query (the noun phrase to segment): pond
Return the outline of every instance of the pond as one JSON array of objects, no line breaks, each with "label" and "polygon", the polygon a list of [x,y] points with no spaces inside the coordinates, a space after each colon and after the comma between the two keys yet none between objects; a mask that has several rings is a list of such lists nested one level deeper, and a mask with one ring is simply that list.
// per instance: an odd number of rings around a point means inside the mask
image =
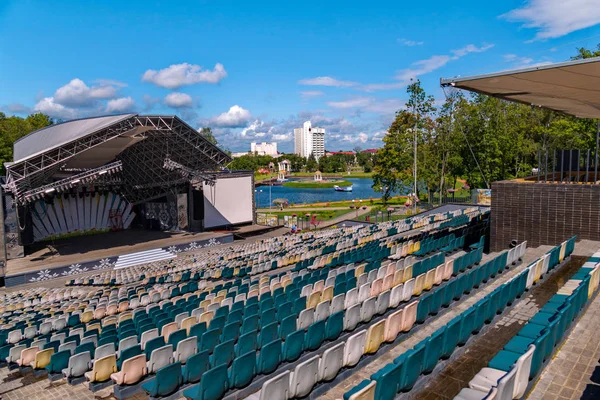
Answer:
[{"label": "pond", "polygon": [[[320,189],[310,188],[294,188],[282,186],[265,186],[257,187],[258,192],[255,193],[257,208],[265,208],[269,207],[269,196],[273,200],[279,198],[286,198],[290,203],[297,204],[336,201],[340,201],[358,199],[381,198],[381,193],[375,192],[372,188],[373,180],[369,178],[345,178],[343,179],[352,182],[353,188],[353,192],[338,192],[331,188],[324,188]],[[271,196],[268,195],[271,189]]]}]

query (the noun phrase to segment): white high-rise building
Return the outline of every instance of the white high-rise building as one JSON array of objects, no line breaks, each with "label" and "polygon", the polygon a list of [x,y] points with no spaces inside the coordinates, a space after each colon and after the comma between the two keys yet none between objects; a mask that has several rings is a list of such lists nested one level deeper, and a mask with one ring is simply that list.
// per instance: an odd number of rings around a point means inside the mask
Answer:
[{"label": "white high-rise building", "polygon": [[277,148],[277,143],[273,142],[269,143],[265,142],[260,143],[252,142],[251,145],[251,153],[261,155],[267,155],[275,157],[278,155]]},{"label": "white high-rise building", "polygon": [[303,157],[309,157],[312,153],[317,160],[325,154],[325,128],[312,127],[310,121],[305,121],[302,128],[294,128],[295,149],[294,152]]}]

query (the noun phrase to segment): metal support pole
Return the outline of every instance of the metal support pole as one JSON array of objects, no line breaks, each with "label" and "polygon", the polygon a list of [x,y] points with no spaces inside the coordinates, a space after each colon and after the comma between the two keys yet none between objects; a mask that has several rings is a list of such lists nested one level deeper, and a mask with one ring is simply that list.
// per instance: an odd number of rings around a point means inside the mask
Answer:
[{"label": "metal support pole", "polygon": [[579,149],[576,150],[577,158],[577,162],[576,173],[575,182],[578,183],[579,183],[580,165],[581,154]]},{"label": "metal support pole", "polygon": [[590,154],[590,150],[588,149],[586,153],[586,166],[585,181],[586,185],[589,181],[589,164]]},{"label": "metal support pole", "polygon": [[547,182],[548,180],[548,151],[546,148],[545,155],[545,168],[544,173],[545,171],[545,177],[544,182]]},{"label": "metal support pole", "polygon": [[541,181],[540,180],[541,166],[541,150],[538,150],[537,155],[538,160],[537,175],[537,182]]},{"label": "metal support pole", "polygon": [[563,180],[563,176],[564,160],[564,150],[562,150],[561,153],[561,160],[560,177],[560,181],[562,184]]},{"label": "metal support pole", "polygon": [[557,173],[556,162],[557,156],[556,154],[557,150],[554,150],[553,153],[553,169],[552,180],[554,183],[554,178],[556,171]]}]

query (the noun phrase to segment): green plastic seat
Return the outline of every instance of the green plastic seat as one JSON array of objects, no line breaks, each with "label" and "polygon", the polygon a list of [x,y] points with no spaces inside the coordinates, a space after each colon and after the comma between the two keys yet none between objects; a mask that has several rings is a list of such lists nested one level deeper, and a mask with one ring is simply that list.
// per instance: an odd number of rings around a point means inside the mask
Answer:
[{"label": "green plastic seat", "polygon": [[125,349],[121,352],[120,357],[117,361],[117,368],[120,370],[124,361],[128,359],[136,356],[142,354],[141,346],[139,344]]},{"label": "green plastic seat", "polygon": [[422,371],[423,374],[428,374],[432,372],[441,356],[443,349],[443,345],[446,327],[442,327],[432,334],[426,341],[426,345],[423,364]]},{"label": "green plastic seat", "polygon": [[250,351],[256,351],[258,348],[258,336],[257,332],[253,331],[240,336],[237,343],[236,348],[236,355],[239,356],[246,353]]},{"label": "green plastic seat", "polygon": [[261,348],[257,363],[257,373],[267,374],[273,372],[277,367],[281,360],[282,356],[281,350],[282,346],[281,339],[277,339],[272,342],[267,344]]},{"label": "green plastic seat", "polygon": [[165,346],[164,337],[160,336],[157,337],[150,340],[145,344],[144,353],[146,354],[146,358],[149,360],[151,355],[153,351],[161,347]]},{"label": "green plastic seat", "polygon": [[186,398],[194,400],[215,400],[220,399],[229,387],[227,372],[227,367],[224,365],[220,365],[205,372],[202,377],[199,384],[187,389],[185,389],[183,393]]},{"label": "green plastic seat", "polygon": [[442,303],[442,299],[444,291],[442,288],[437,288],[431,293],[432,297],[429,312],[432,316],[433,315],[437,314],[441,307]]},{"label": "green plastic seat", "polygon": [[284,343],[283,342],[282,357],[283,359],[290,362],[298,359],[302,353],[304,349],[305,334],[304,330],[297,330],[287,336]]},{"label": "green plastic seat", "polygon": [[51,341],[44,344],[43,348],[44,350],[47,349],[52,348],[54,351],[54,353],[57,353],[60,345],[60,340],[53,340],[55,341]]},{"label": "green plastic seat", "polygon": [[155,378],[142,384],[142,388],[149,396],[154,398],[168,396],[175,392],[183,382],[181,370],[181,363],[177,362],[166,366],[158,370]]},{"label": "green plastic seat", "polygon": [[259,335],[259,340],[260,348],[266,344],[271,342],[279,337],[278,326],[278,322],[273,322],[261,328]]},{"label": "green plastic seat", "polygon": [[309,326],[305,338],[305,349],[310,350],[315,350],[320,347],[323,342],[325,338],[325,320],[321,320],[314,323]]},{"label": "green plastic seat", "polygon": [[211,366],[214,367],[224,364],[228,367],[231,362],[235,356],[235,340],[230,340],[215,346],[214,351],[211,357]]},{"label": "green plastic seat", "polygon": [[325,340],[333,340],[337,339],[343,330],[344,311],[338,311],[328,317],[326,321],[325,332]]},{"label": "green plastic seat", "polygon": [[63,369],[68,368],[69,359],[71,356],[70,350],[62,350],[51,355],[50,363],[45,367],[49,374],[54,374],[61,373]]},{"label": "green plastic seat", "polygon": [[179,342],[187,338],[186,331],[186,329],[180,329],[173,332],[169,335],[167,344],[171,344],[173,347],[173,349],[176,349]]},{"label": "green plastic seat", "polygon": [[219,317],[213,318],[210,322],[209,328],[212,329],[217,329],[222,330],[225,325],[227,321],[227,317],[225,316],[221,316]]},{"label": "green plastic seat", "polygon": [[393,400],[398,392],[399,384],[402,381],[404,364],[400,364],[390,363],[375,373],[371,375],[371,379],[377,382],[375,394],[375,399],[382,400]]},{"label": "green plastic seat", "polygon": [[187,359],[187,361],[182,370],[183,382],[186,383],[195,383],[199,382],[203,374],[210,369],[209,351],[204,351],[195,354]]},{"label": "green plastic seat", "polygon": [[215,347],[219,343],[220,335],[220,329],[210,329],[202,335],[200,343],[200,347],[199,351],[203,351],[207,350],[211,353]]},{"label": "green plastic seat", "polygon": [[250,383],[256,374],[256,354],[254,351],[250,351],[234,359],[230,370],[229,383],[232,388],[242,388]]}]

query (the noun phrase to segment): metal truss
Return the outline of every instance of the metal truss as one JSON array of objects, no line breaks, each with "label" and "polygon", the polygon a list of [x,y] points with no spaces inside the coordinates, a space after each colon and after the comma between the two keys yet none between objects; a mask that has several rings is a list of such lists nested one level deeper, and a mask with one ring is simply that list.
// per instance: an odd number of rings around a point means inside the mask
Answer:
[{"label": "metal truss", "polygon": [[194,171],[219,171],[231,160],[229,156],[176,116],[133,116],[77,140],[49,150],[7,167],[7,178],[6,189],[12,192],[18,202],[23,203],[25,193],[52,183],[54,177],[60,172],[69,172],[65,167],[70,159],[92,148],[140,127],[145,127],[136,135],[144,139],[127,148],[116,156],[116,161],[123,163],[119,177],[123,183],[121,190],[126,199],[134,204],[178,190],[190,181],[179,173],[163,168],[165,159],[170,159]]}]

